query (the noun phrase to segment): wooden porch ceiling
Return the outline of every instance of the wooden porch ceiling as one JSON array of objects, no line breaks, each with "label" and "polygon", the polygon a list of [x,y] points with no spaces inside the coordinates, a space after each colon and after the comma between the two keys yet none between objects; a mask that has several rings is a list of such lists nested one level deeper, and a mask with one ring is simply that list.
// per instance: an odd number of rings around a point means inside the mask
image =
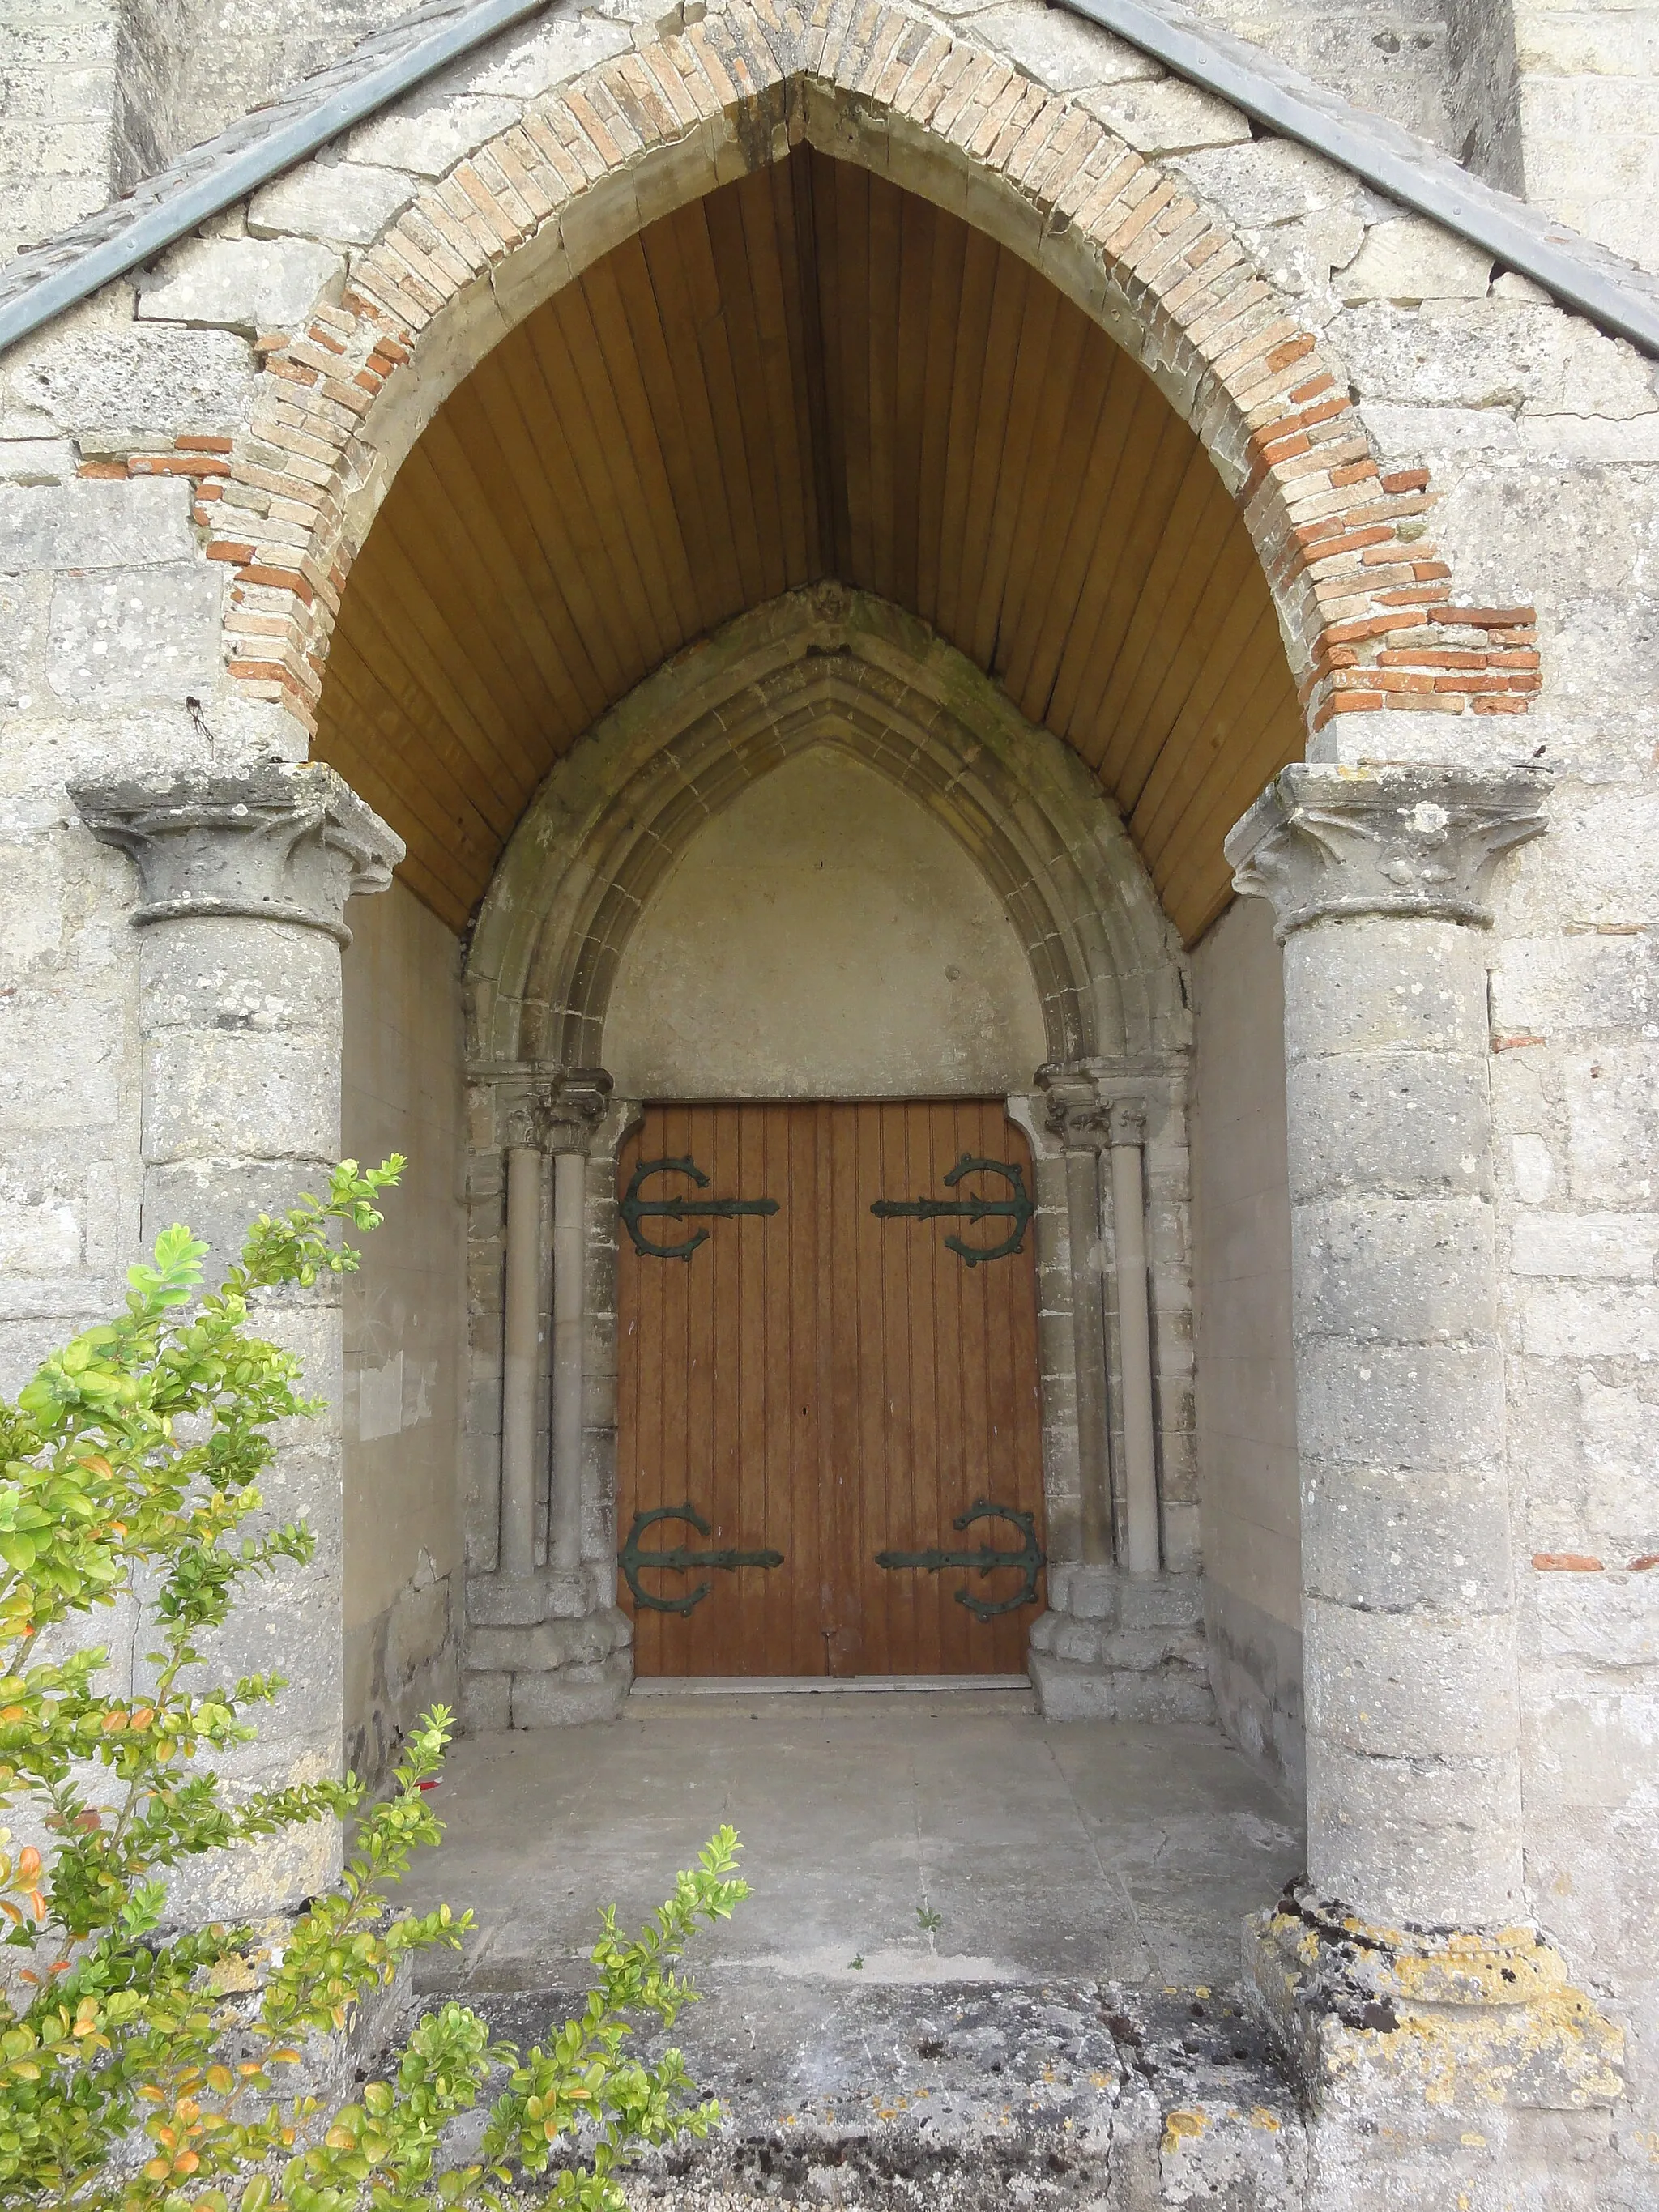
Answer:
[{"label": "wooden porch ceiling", "polygon": [[787,589],[831,574],[916,611],[1001,684],[1025,714],[1071,742],[1120,805],[1176,927],[1191,942],[1231,896],[1221,838],[1270,774],[1303,750],[1301,716],[1264,577],[1239,514],[1194,437],[1140,370],[1045,278],[967,223],[866,173],[805,149],[647,228],[532,313],[450,397],[405,461],[349,577],[329,656],[318,748],[407,839],[409,886],[453,928],[475,912],[506,841],[551,763],[607,708],[684,644]]}]

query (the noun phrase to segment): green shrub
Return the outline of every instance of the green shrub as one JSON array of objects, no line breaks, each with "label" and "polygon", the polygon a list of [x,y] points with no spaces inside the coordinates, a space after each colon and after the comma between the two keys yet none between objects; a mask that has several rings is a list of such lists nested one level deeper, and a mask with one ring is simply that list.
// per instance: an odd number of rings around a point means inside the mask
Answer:
[{"label": "green shrub", "polygon": [[[747,1887],[733,1877],[737,1838],[722,1828],[636,1941],[623,1940],[606,1912],[586,2008],[527,2053],[492,2045],[484,2022],[458,2002],[428,2012],[357,2101],[335,2111],[296,2091],[307,2040],[331,2033],[417,1949],[461,1942],[470,1915],[388,1916],[386,1901],[416,1850],[442,1833],[421,1788],[439,1769],[452,1717],[435,1708],[410,1735],[389,1796],[367,1808],[355,1779],[233,1793],[210,1762],[257,1732],[249,1717],[283,1686],[274,1674],[213,1683],[203,1640],[227,1620],[244,1586],[313,1553],[309,1532],[255,1522],[273,1423],[319,1410],[301,1399],[299,1362],[249,1329],[249,1297],[356,1267],[356,1252],[331,1242],[332,1224],[376,1228],[375,1197],[403,1169],[397,1157],[366,1174],[342,1163],[326,1196],[257,1222],[224,1283],[202,1292],[203,1245],[178,1226],[157,1238],[153,1263],[131,1268],[125,1313],[73,1339],[0,1412],[0,2204],[167,2212],[325,2212],[545,2200],[597,2210],[619,2201],[612,2173],[634,2146],[707,2132],[718,2108],[697,2102],[678,2051],[649,2067],[628,2055],[631,2021],[644,2014],[669,2027],[692,1992],[675,1966],[696,1924],[726,1917]],[[199,1855],[362,1813],[343,1879],[282,1929],[168,1925],[166,1873]],[[142,1686],[110,1689],[105,1650],[73,1648],[69,1623],[121,1599],[138,1612]],[[504,2065],[507,2084],[489,2111],[477,2164],[446,2167],[441,2136]]]}]

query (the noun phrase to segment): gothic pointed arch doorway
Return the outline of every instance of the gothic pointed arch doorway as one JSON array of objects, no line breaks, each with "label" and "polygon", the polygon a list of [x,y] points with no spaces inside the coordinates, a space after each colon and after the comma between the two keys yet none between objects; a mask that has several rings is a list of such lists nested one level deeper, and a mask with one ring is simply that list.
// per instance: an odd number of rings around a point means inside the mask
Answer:
[{"label": "gothic pointed arch doorway", "polygon": [[828,702],[810,741],[741,789],[689,842],[623,948],[605,1027],[604,1060],[622,1092],[645,1103],[618,1160],[617,1504],[623,1607],[634,1620],[635,1672],[641,1676],[1017,1675],[1042,1602],[1045,1531],[1031,1145],[1006,1108],[1045,1055],[1042,1010],[1030,963],[996,893],[941,822],[844,744]]}]

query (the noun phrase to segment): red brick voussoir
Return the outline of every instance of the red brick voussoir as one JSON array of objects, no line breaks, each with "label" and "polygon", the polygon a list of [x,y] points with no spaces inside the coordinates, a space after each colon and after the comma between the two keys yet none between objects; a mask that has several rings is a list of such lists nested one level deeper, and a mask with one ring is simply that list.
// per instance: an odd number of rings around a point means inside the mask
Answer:
[{"label": "red brick voussoir", "polygon": [[366,434],[387,383],[422,374],[422,337],[448,307],[534,242],[564,278],[585,264],[580,240],[607,228],[581,220],[587,197],[701,136],[726,177],[760,166],[807,136],[831,101],[842,119],[833,150],[874,164],[898,140],[940,168],[940,198],[965,167],[996,180],[1042,218],[1039,236],[1086,253],[1105,276],[1108,322],[1180,406],[1238,497],[1276,599],[1311,731],[1347,710],[1523,713],[1540,683],[1532,610],[1464,605],[1425,526],[1433,501],[1425,470],[1380,471],[1334,368],[1214,213],[1097,121],[984,52],[891,6],[836,0],[808,14],[771,0],[739,0],[678,33],[617,57],[529,106],[524,118],[425,188],[355,265],[339,306],[319,307],[304,331],[261,339],[264,368],[251,423],[229,452],[131,456],[131,472],[172,469],[197,482],[197,514],[234,574],[225,629],[228,673],[244,692],[283,702],[313,727],[331,629],[356,545],[346,522],[349,489],[359,538],[373,508],[362,489],[391,476]]}]

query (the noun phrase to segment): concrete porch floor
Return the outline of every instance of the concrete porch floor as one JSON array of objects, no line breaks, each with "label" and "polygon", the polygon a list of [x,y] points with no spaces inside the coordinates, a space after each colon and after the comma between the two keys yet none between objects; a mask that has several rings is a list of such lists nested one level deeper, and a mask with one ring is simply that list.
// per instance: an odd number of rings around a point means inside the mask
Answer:
[{"label": "concrete porch floor", "polygon": [[[635,1696],[617,1722],[569,1730],[478,1735],[455,1745],[436,1800],[447,1834],[404,1889],[410,1905],[471,1905],[479,1924],[464,1954],[427,1954],[417,1984],[426,1995],[461,1994],[521,2041],[582,1989],[599,1905],[615,1900],[624,1926],[636,1924],[722,1820],[738,1828],[751,1895],[731,1923],[698,1943],[691,1966],[705,1996],[674,2032],[697,2081],[728,2108],[720,2142],[648,2167],[647,2186],[844,2201],[972,2203],[1097,2198],[1109,2166],[1115,2205],[1164,2203],[1170,2154],[1195,2185],[1249,2171],[1253,2203],[1273,2203],[1298,2131],[1292,2103],[1236,2001],[1241,1923],[1300,1868],[1302,1846],[1291,1810],[1214,1728],[1044,1723],[1024,1693],[965,1691],[925,1694]],[[1175,2111],[1206,2114],[1197,2136],[1169,2123]]]},{"label": "concrete porch floor", "polygon": [[854,1983],[1038,1982],[1059,1974],[1181,1988],[1236,1978],[1243,1917],[1271,1900],[1301,1863],[1301,1840],[1286,1805],[1214,1728],[1044,1723],[1024,1693],[967,1692],[634,1697],[617,1722],[573,1729],[480,1735],[454,1746],[436,1801],[447,1835],[409,1887],[410,1902],[471,1903],[480,1927],[463,1960],[428,1968],[478,1990],[533,1990],[565,1978],[592,1945],[597,1907],[614,1899],[625,1925],[636,1923],[721,1820],[738,1829],[751,1895],[731,1923],[699,1946],[699,1958],[780,1978]]}]

